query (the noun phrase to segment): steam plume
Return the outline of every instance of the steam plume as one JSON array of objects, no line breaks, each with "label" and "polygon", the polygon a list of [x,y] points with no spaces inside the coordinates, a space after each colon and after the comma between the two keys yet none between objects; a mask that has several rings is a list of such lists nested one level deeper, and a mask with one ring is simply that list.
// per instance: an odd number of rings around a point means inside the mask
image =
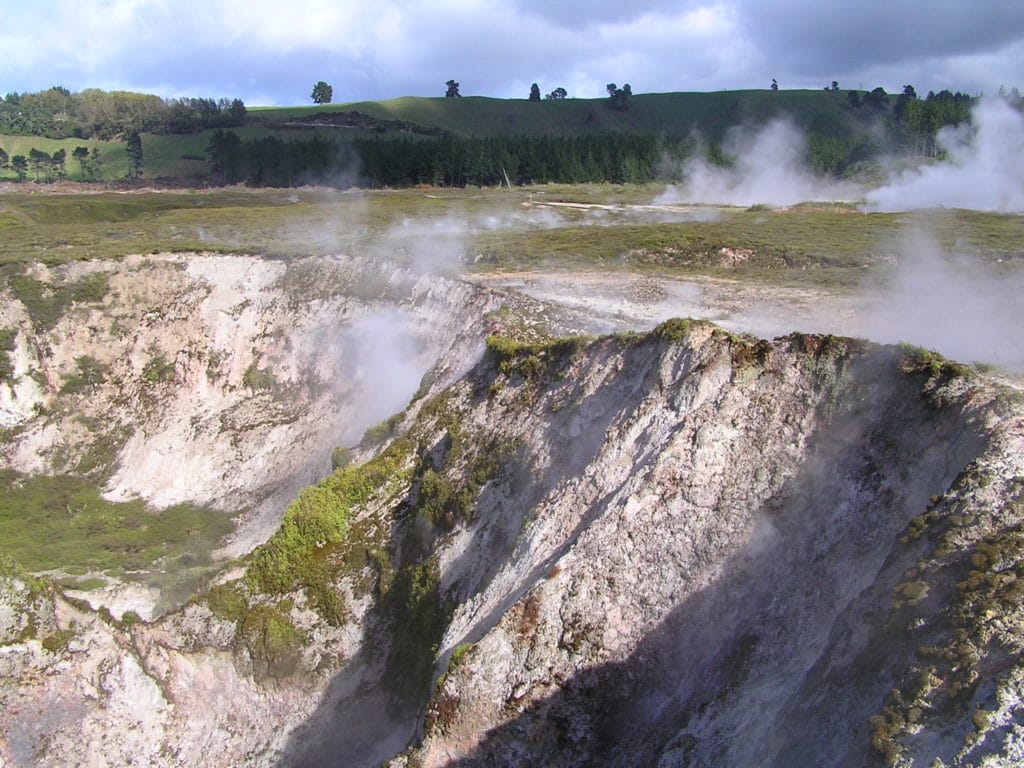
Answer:
[{"label": "steam plume", "polygon": [[714,166],[701,156],[688,159],[683,168],[683,184],[679,187],[671,186],[655,202],[660,204],[682,202],[747,206],[755,204],[788,205],[811,200],[857,200],[861,193],[856,186],[823,178],[812,173],[804,164],[805,140],[800,130],[787,118],[776,118],[757,131],[746,128],[733,128],[729,132],[722,150],[734,161],[731,169]]},{"label": "steam plume", "polygon": [[1009,275],[997,274],[976,259],[962,255],[949,258],[923,232],[912,232],[907,236],[894,277],[882,291],[868,291],[876,296],[861,314],[852,332],[880,342],[908,342],[938,351],[953,359],[964,362],[984,362],[1015,370],[1024,370],[1024,327],[1020,322],[1024,305],[1024,276],[1019,273]]},{"label": "steam plume", "polygon": [[998,212],[1024,212],[1024,116],[1000,98],[981,101],[972,112],[972,124],[943,128],[938,132],[937,141],[947,154],[947,160],[900,173],[890,184],[870,192],[866,196],[868,209],[884,211],[900,211],[933,207],[951,207]]}]

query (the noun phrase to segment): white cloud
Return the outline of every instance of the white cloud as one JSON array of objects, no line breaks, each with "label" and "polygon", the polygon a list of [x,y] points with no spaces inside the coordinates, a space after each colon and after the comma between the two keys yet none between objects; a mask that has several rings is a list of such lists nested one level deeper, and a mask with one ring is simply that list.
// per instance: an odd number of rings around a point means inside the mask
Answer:
[{"label": "white cloud", "polygon": [[181,94],[242,96],[250,104],[263,93],[282,103],[303,103],[312,81],[331,75],[338,99],[384,98],[401,95],[440,95],[449,76],[463,83],[464,93],[521,98],[534,80],[546,91],[561,84],[577,97],[602,97],[606,82],[630,82],[637,92],[764,87],[775,76],[783,87],[818,87],[837,78],[844,87],[883,85],[892,91],[911,81],[921,91],[944,88],[994,91],[1000,84],[1024,86],[1024,5],[986,0],[966,6],[959,0],[871,0],[841,9],[809,0],[674,0],[559,2],[479,0],[289,0],[41,0],[5,10],[1,37],[0,88],[33,91],[59,82],[75,90],[92,86],[154,90],[159,86]]}]

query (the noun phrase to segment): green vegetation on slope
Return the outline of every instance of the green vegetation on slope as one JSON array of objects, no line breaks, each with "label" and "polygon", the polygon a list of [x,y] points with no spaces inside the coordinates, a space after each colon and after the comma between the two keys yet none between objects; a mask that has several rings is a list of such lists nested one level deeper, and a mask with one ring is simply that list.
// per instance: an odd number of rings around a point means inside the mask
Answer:
[{"label": "green vegetation on slope", "polygon": [[207,556],[221,537],[234,529],[231,520],[224,514],[188,505],[178,505],[159,512],[150,511],[139,499],[123,503],[109,502],[102,498],[95,483],[89,480],[68,476],[41,476],[21,477],[8,472],[3,477],[3,492],[0,496],[0,552],[13,557],[27,570],[34,572],[56,569],[80,573],[88,570],[127,571],[146,569],[159,559],[187,558],[192,563]]},{"label": "green vegetation on slope", "polygon": [[307,597],[322,616],[333,624],[341,620],[341,608],[337,595],[330,589],[331,573],[335,568],[330,559],[333,550],[341,543],[348,528],[353,508],[368,501],[374,493],[401,477],[406,458],[402,445],[394,445],[377,457],[364,464],[337,469],[323,481],[304,489],[288,507],[280,527],[267,543],[254,551],[246,578],[254,591],[274,594],[285,594],[300,586],[306,591]]},{"label": "green vegetation on slope", "polygon": [[15,272],[8,272],[6,281],[7,287],[15,298],[21,302],[37,332],[45,332],[53,328],[68,308],[75,303],[96,303],[101,302],[108,290],[108,275],[97,273],[83,277],[76,281],[55,285],[36,280],[26,275]]}]

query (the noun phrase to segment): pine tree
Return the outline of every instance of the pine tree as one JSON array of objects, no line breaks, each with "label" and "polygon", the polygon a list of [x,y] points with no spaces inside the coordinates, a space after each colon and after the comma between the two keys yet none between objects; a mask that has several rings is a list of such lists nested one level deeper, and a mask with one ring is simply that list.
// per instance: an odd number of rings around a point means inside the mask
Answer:
[{"label": "pine tree", "polygon": [[133,130],[127,134],[125,141],[129,164],[128,171],[128,178],[133,179],[142,177],[144,163],[143,152],[143,148],[141,137],[138,132]]}]

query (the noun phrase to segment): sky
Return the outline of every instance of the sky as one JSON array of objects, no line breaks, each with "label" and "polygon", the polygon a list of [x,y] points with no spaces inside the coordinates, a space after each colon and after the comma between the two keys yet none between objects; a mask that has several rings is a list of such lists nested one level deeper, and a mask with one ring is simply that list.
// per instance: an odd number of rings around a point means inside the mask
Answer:
[{"label": "sky", "polygon": [[241,98],[248,106],[309,104],[313,84],[320,79],[332,84],[335,103],[409,96],[443,96],[448,79],[459,81],[461,94],[524,99],[535,81],[545,94],[560,86],[579,99],[604,96],[606,83],[630,83],[634,93],[766,88],[774,77],[782,88],[821,88],[836,80],[842,88],[884,88],[891,93],[913,84],[920,95],[945,88],[973,93],[995,93],[1000,86],[1024,88],[1024,3],[1019,0],[749,0],[631,0],[374,0],[0,0],[0,93],[41,90],[57,84],[76,92],[91,87],[154,93],[168,98],[186,96]]}]

